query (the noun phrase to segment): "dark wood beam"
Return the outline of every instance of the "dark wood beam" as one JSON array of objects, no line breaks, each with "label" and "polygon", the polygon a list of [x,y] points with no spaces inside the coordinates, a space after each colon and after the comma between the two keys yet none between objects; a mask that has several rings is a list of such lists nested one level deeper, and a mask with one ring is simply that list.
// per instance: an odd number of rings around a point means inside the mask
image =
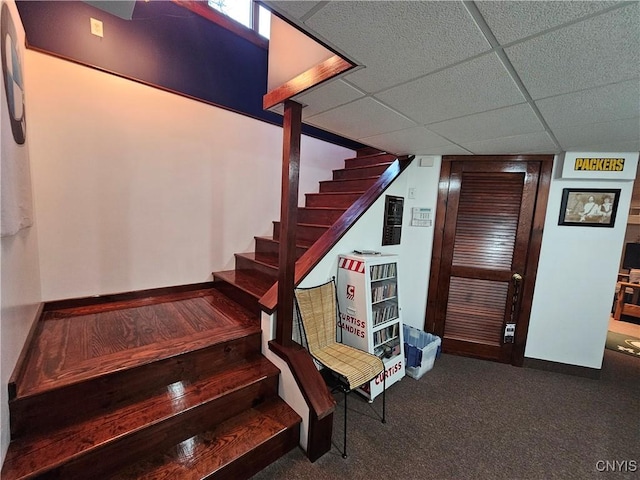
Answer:
[{"label": "dark wood beam", "polygon": [[288,99],[284,105],[283,134],[283,149],[282,172],[280,230],[277,321],[276,330],[276,342],[287,347],[292,344],[293,305],[293,297],[296,255],[296,230],[298,206],[299,169],[300,159],[302,105]]},{"label": "dark wood beam", "polygon": [[304,91],[356,66],[337,55],[335,55],[321,63],[316,65],[285,83],[264,95],[263,100],[263,108],[266,110]]}]

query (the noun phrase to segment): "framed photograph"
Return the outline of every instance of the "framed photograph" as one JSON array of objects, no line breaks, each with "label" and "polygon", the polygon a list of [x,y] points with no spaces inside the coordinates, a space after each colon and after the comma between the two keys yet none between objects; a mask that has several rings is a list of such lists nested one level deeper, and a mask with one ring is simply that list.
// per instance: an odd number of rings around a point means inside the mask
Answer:
[{"label": "framed photograph", "polygon": [[621,189],[592,189],[564,188],[563,192],[560,210],[559,225],[576,226],[605,227],[614,227]]}]

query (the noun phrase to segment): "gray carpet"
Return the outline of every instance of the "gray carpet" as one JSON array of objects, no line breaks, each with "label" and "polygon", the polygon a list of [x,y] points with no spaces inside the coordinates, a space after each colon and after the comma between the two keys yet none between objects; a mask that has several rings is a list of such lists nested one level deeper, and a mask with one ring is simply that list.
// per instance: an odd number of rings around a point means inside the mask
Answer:
[{"label": "gray carpet", "polygon": [[[253,480],[280,479],[334,480],[339,478],[372,480],[401,479],[578,479],[640,478],[640,362],[632,357],[606,350],[601,379],[595,380],[444,354],[436,360],[434,368],[418,380],[407,377],[390,387],[387,393],[388,424],[381,424],[372,408],[380,409],[381,398],[370,404],[353,394],[349,398],[349,456],[345,461],[336,447],[314,463],[310,463],[301,450],[296,449],[255,476]],[[334,443],[341,446],[343,411],[341,398],[334,417]],[[627,471],[637,466],[635,472],[601,472],[608,462],[626,461]]]}]

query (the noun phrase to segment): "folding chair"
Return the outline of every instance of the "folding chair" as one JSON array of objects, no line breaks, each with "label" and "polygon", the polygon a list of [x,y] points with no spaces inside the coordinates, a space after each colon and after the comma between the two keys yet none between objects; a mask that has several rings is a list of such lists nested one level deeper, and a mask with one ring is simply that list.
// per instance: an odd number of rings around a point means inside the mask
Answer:
[{"label": "folding chair", "polygon": [[[354,389],[362,386],[384,371],[384,364],[382,360],[374,355],[353,347],[337,342],[337,326],[338,312],[335,280],[326,283],[312,288],[298,288],[294,290],[297,309],[303,327],[308,349],[313,358],[330,371],[336,374],[339,381],[338,389],[344,393],[344,429],[343,458],[347,458],[347,395]],[[386,403],[385,399],[386,381],[383,373],[382,423],[386,423]]]}]

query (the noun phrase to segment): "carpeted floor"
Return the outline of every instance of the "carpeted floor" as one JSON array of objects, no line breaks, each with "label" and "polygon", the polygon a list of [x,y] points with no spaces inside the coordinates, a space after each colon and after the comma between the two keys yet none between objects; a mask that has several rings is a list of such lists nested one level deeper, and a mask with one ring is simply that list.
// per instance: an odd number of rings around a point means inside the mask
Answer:
[{"label": "carpeted floor", "polygon": [[[336,446],[315,463],[310,463],[300,449],[296,449],[255,476],[253,480],[284,479],[316,480],[355,479],[373,480],[420,479],[492,480],[497,479],[581,479],[638,478],[640,470],[640,362],[631,357],[606,350],[601,379],[595,380],[444,354],[436,360],[435,367],[418,381],[408,377],[389,388],[387,395],[388,424],[382,425],[372,408],[379,409],[381,404],[378,398],[372,406],[355,394],[349,397],[349,458],[343,460]],[[334,416],[334,441],[341,445],[343,412],[341,402]],[[636,472],[599,472],[610,462],[618,461]]]},{"label": "carpeted floor", "polygon": [[640,359],[640,338],[625,334],[616,332],[608,331],[605,347],[610,350],[634,356]]}]

